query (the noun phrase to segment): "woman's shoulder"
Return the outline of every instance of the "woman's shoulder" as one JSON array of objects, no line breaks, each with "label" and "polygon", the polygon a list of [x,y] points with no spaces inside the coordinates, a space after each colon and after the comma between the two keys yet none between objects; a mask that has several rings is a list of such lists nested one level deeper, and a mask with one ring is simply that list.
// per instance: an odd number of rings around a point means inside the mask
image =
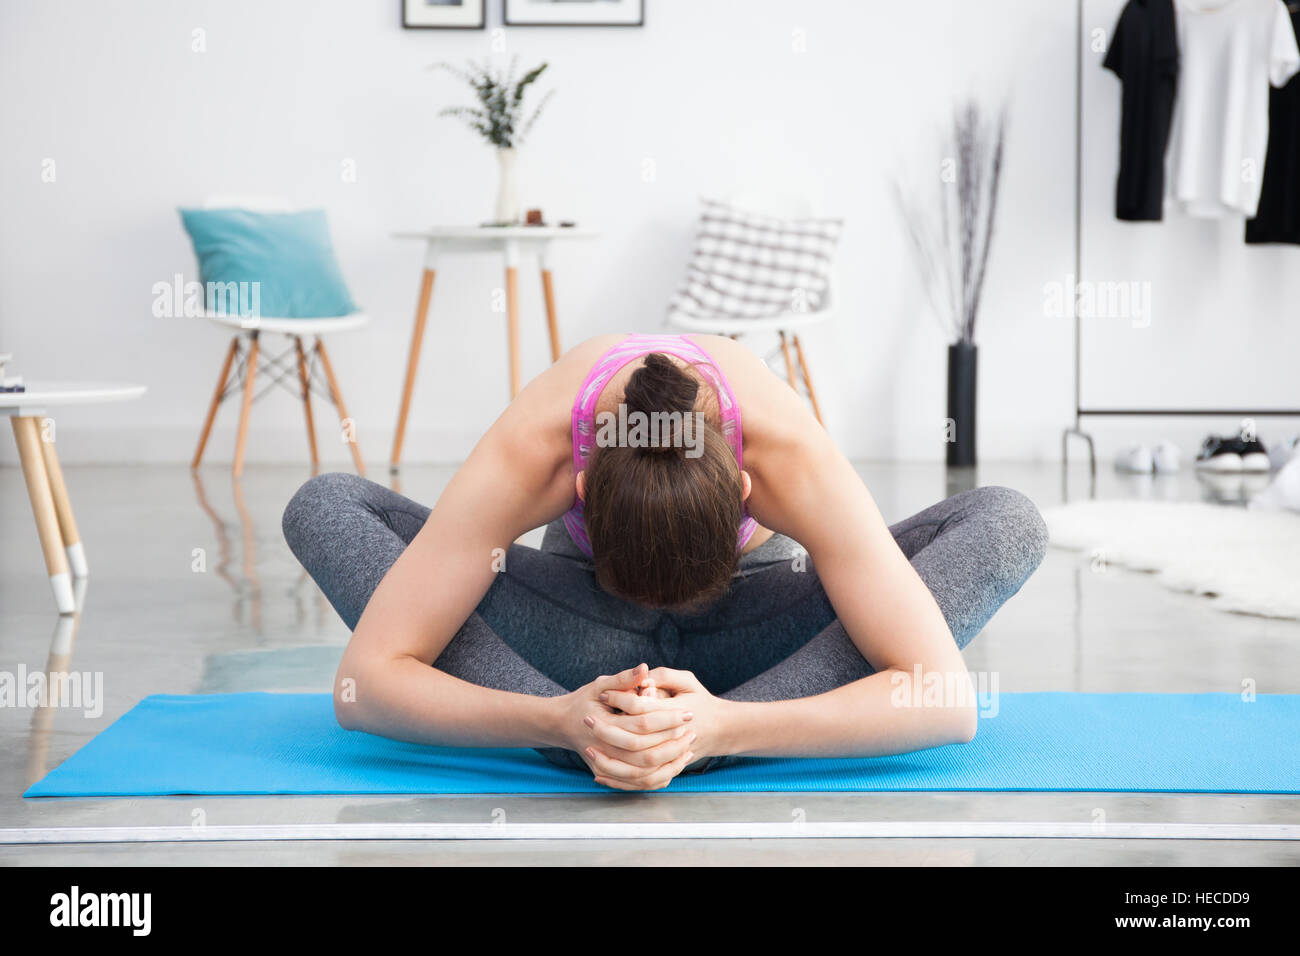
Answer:
[{"label": "woman's shoulder", "polygon": [[[741,408],[748,443],[749,434],[803,427],[815,421],[785,381],[773,374],[764,361],[747,347],[725,336],[691,334],[689,338],[704,350],[720,368]],[[591,337],[572,347],[560,359],[530,382],[515,401],[536,425],[538,415],[555,419],[567,428],[573,402],[591,369],[605,353],[625,339],[627,334],[608,334]]]},{"label": "woman's shoulder", "polygon": [[729,337],[713,335],[693,335],[689,337],[709,354],[720,368],[744,413],[750,407],[759,408],[765,405],[773,383],[781,384],[762,359],[747,347]]},{"label": "woman's shoulder", "polygon": [[757,373],[768,371],[766,364],[750,349],[730,337],[718,335],[692,334],[687,336],[715,360],[729,380],[733,378],[753,378]]},{"label": "woman's shoulder", "polygon": [[712,356],[723,372],[741,410],[746,454],[776,446],[785,447],[822,428],[801,397],[756,354],[746,346],[725,336],[692,335],[693,339]]},{"label": "woman's shoulder", "polygon": [[569,454],[565,449],[569,441],[572,406],[586,376],[599,357],[623,337],[618,335],[603,335],[590,338],[572,347],[557,360],[527,383],[490,430],[515,447],[528,446],[543,449],[544,454],[561,456]]},{"label": "woman's shoulder", "polygon": [[561,357],[530,381],[516,400],[532,404],[557,405],[563,415],[567,416],[573,402],[589,372],[602,355],[625,337],[621,335],[600,335],[585,340],[567,350]]},{"label": "woman's shoulder", "polygon": [[577,372],[580,380],[585,377],[587,373],[596,363],[604,353],[628,337],[626,333],[616,333],[599,335],[588,338],[567,350],[550,369],[571,368],[573,372]]}]

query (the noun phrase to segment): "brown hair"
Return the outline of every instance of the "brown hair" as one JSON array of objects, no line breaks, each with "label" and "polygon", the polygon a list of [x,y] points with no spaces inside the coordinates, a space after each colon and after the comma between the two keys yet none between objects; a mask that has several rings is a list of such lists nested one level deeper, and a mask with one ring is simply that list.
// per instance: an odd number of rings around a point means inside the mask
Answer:
[{"label": "brown hair", "polygon": [[[607,592],[645,606],[677,610],[696,610],[725,593],[736,567],[738,530],[743,517],[743,485],[734,452],[717,427],[707,414],[690,443],[700,450],[698,457],[688,457],[686,443],[677,432],[657,446],[597,445],[586,467],[583,515],[592,548],[597,582]],[[661,353],[650,353],[628,381],[623,399],[629,414],[681,413],[677,429],[694,412],[700,381]]]}]

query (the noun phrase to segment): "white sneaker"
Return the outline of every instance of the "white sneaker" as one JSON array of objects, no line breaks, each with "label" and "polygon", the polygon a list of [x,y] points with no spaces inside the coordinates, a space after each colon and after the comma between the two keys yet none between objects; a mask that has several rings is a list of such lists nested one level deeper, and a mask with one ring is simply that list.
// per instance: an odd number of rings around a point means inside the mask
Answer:
[{"label": "white sneaker", "polygon": [[1171,440],[1161,440],[1152,451],[1152,455],[1154,471],[1158,473],[1174,473],[1179,471],[1180,465],[1180,450]]},{"label": "white sneaker", "polygon": [[1269,455],[1264,452],[1250,452],[1240,456],[1242,464],[1242,471],[1252,473],[1268,473],[1272,467]]},{"label": "white sneaker", "polygon": [[1115,459],[1115,469],[1120,472],[1134,474],[1149,474],[1153,472],[1155,465],[1151,449],[1144,445],[1136,445],[1119,451]]}]

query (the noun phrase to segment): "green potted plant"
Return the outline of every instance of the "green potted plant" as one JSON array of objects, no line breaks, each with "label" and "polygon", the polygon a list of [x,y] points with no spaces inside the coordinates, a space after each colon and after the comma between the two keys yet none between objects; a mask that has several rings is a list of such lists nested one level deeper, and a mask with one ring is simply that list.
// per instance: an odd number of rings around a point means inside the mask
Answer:
[{"label": "green potted plant", "polygon": [[481,63],[469,62],[463,68],[447,63],[436,63],[430,68],[446,71],[466,82],[474,92],[478,105],[448,107],[439,111],[438,116],[459,118],[496,149],[499,167],[499,183],[494,222],[499,225],[512,225],[521,221],[516,179],[516,150],[524,141],[554,93],[548,90],[525,119],[524,99],[528,90],[548,67],[545,62],[515,79],[517,57],[513,57],[505,70],[494,69],[488,61]]}]

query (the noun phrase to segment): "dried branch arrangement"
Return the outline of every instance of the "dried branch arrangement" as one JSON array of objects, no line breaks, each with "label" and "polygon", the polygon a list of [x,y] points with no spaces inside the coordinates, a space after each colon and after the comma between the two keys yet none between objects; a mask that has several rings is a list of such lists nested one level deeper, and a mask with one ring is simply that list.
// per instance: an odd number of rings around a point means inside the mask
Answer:
[{"label": "dried branch arrangement", "polygon": [[894,192],[921,275],[936,313],[954,343],[973,344],[995,222],[1003,160],[1007,112],[1005,104],[995,117],[987,117],[978,103],[972,100],[956,107],[950,134],[944,140],[940,168],[937,212],[930,203],[909,200],[896,182]]}]

